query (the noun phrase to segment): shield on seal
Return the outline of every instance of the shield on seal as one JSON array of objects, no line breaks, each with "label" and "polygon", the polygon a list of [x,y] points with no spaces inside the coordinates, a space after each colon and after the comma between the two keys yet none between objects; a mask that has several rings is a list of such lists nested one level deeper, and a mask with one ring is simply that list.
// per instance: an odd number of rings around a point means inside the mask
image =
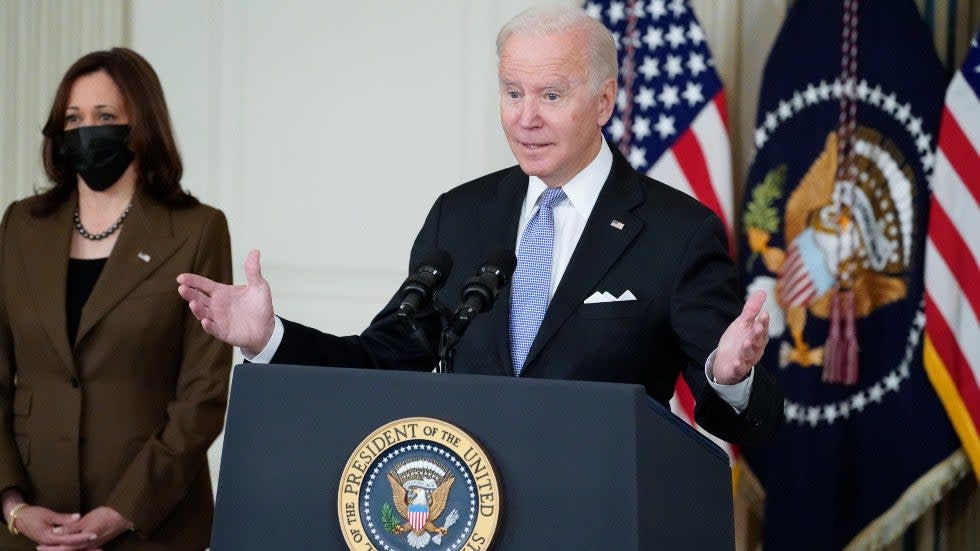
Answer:
[{"label": "shield on seal", "polygon": [[428,519],[429,509],[427,505],[421,504],[410,504],[408,509],[409,515],[409,521],[412,527],[415,532],[421,532]]}]

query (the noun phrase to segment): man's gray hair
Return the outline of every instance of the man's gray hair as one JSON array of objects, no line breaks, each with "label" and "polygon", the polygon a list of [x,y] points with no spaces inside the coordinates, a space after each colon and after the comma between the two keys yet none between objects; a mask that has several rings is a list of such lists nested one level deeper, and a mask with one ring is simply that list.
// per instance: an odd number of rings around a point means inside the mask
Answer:
[{"label": "man's gray hair", "polygon": [[609,79],[616,80],[618,73],[617,51],[613,35],[604,25],[591,17],[582,9],[571,7],[552,6],[530,8],[519,14],[505,24],[499,31],[496,42],[497,55],[500,56],[504,44],[512,35],[533,36],[557,34],[568,31],[577,31],[583,33],[588,61],[589,83],[592,93],[598,93],[603,82]]}]

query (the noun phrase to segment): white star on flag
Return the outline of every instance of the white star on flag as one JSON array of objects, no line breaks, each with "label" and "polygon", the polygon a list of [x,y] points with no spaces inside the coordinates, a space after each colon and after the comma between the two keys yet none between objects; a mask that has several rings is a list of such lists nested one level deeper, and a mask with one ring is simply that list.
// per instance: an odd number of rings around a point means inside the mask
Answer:
[{"label": "white star on flag", "polygon": [[665,85],[663,90],[659,97],[660,101],[664,104],[665,107],[669,109],[678,103],[679,103],[677,86]]},{"label": "white star on flag", "polygon": [[638,93],[634,98],[635,103],[639,105],[644,112],[656,104],[653,92],[649,87],[641,86]]},{"label": "white star on flag", "polygon": [[638,69],[641,74],[643,74],[646,80],[650,80],[660,75],[660,72],[658,66],[658,60],[650,57],[645,57],[642,66]]},{"label": "white star on flag", "polygon": [[614,117],[611,121],[607,131],[610,134],[614,141],[619,141],[624,134],[625,130],[624,124],[620,118]]},{"label": "white star on flag", "polygon": [[645,149],[633,146],[632,145],[628,159],[633,166],[638,166],[642,167],[648,165],[645,156]]},{"label": "white star on flag", "polygon": [[650,120],[646,118],[637,116],[634,120],[632,127],[632,131],[635,137],[640,140],[643,140],[651,134],[650,124]]},{"label": "white star on flag", "polygon": [[667,35],[666,36],[667,41],[669,41],[672,49],[676,49],[682,44],[686,42],[683,29],[679,26],[671,26]]},{"label": "white star on flag", "polygon": [[707,66],[705,64],[703,55],[698,53],[692,52],[689,57],[687,65],[688,69],[695,78],[700,73],[707,70]]},{"label": "white star on flag", "polygon": [[653,26],[649,26],[643,39],[643,41],[651,51],[655,50],[660,46],[664,45],[663,34],[661,29]]},{"label": "white star on flag", "polygon": [[662,139],[674,134],[676,132],[674,126],[674,119],[665,115],[661,115],[655,127]]},{"label": "white star on flag", "polygon": [[818,95],[817,90],[812,84],[809,84],[804,92],[804,98],[807,104],[810,105],[817,103],[818,99]]},{"label": "white star on flag", "polygon": [[701,85],[697,84],[694,82],[688,81],[686,88],[682,95],[688,102],[689,106],[693,106],[704,100],[701,90]]},{"label": "white star on flag", "polygon": [[680,18],[686,11],[686,9],[684,0],[673,0],[669,6],[670,9],[673,13],[675,18]]},{"label": "white star on flag", "polygon": [[648,9],[651,16],[654,20],[658,20],[661,17],[666,15],[667,11],[663,0],[653,0],[650,5]]},{"label": "white star on flag", "polygon": [[692,22],[689,27],[688,31],[687,36],[695,45],[700,45],[704,41],[705,37],[701,28],[697,23]]},{"label": "white star on flag", "polygon": [[626,18],[625,5],[621,2],[612,2],[607,12],[610,21],[614,24]]}]

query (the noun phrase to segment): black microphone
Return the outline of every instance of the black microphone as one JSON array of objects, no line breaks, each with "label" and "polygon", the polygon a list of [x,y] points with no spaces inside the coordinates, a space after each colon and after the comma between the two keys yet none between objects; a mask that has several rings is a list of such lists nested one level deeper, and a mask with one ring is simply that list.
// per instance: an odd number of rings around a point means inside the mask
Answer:
[{"label": "black microphone", "polygon": [[505,249],[495,250],[482,264],[475,275],[465,282],[462,291],[462,302],[444,325],[439,344],[439,361],[436,371],[440,373],[450,373],[454,371],[455,348],[470,323],[477,314],[490,310],[497,298],[500,290],[507,285],[516,266],[516,257],[512,251]]},{"label": "black microphone", "polygon": [[408,278],[404,281],[399,291],[402,298],[397,314],[401,318],[412,319],[419,309],[423,308],[431,302],[435,291],[441,288],[445,283],[452,268],[453,260],[451,256],[446,250],[437,249],[427,253]]},{"label": "black microphone", "polygon": [[477,314],[490,310],[497,298],[500,290],[507,285],[516,266],[516,257],[512,251],[505,249],[499,249],[490,255],[477,271],[476,275],[467,280],[464,284],[462,291],[463,302],[458,306],[450,321],[450,330],[458,340],[466,329],[468,325]]}]

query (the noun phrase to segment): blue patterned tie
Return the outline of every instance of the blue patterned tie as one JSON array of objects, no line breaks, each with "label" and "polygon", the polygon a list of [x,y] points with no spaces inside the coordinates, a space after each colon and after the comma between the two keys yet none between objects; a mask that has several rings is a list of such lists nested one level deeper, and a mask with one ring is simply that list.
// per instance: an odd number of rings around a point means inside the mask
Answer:
[{"label": "blue patterned tie", "polygon": [[561,188],[547,188],[542,194],[537,211],[529,221],[522,235],[517,256],[517,264],[512,281],[511,309],[509,323],[511,352],[515,376],[520,374],[532,344],[544,317],[549,301],[555,228],[554,223],[553,208],[562,202],[566,196]]}]

